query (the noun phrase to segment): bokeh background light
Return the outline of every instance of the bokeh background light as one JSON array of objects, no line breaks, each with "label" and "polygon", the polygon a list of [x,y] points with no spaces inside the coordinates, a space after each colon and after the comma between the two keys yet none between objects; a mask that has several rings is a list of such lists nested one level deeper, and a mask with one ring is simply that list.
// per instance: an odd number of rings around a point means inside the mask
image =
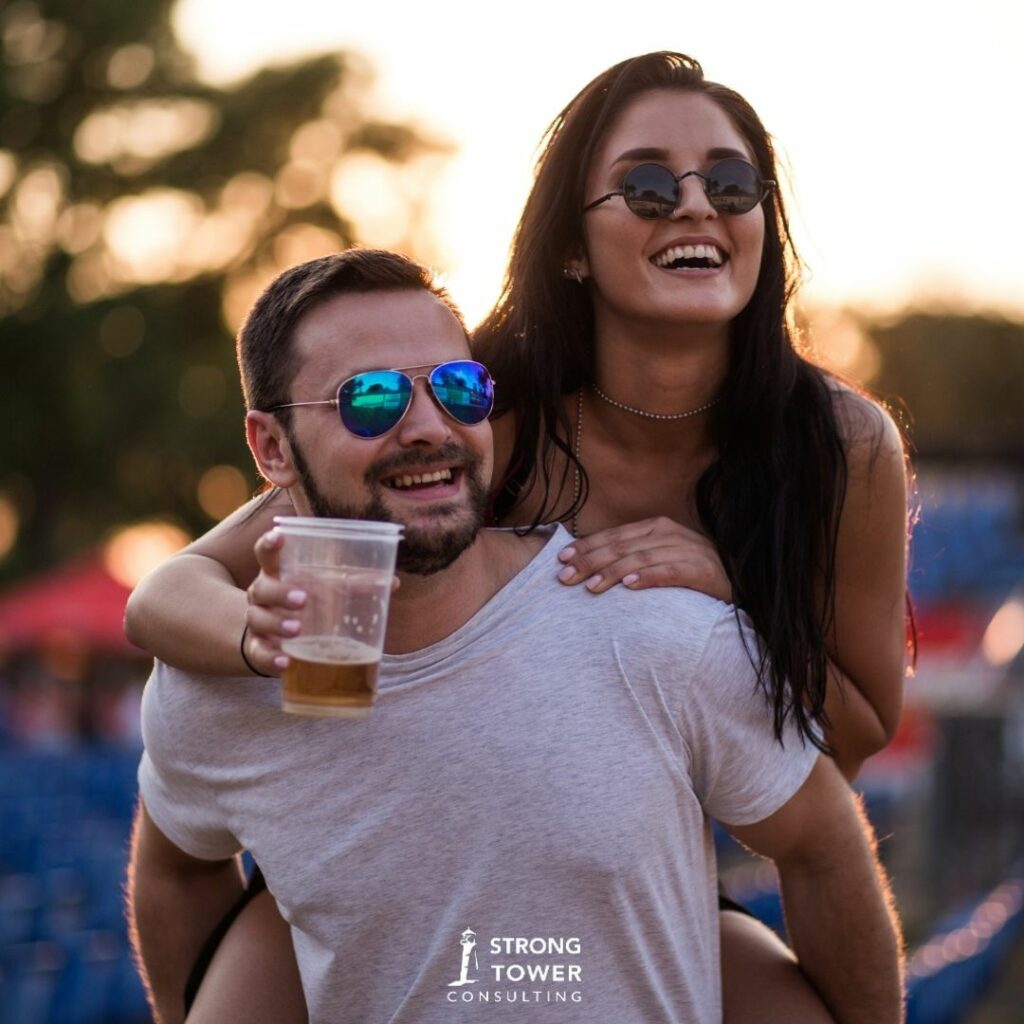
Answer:
[{"label": "bokeh background light", "polygon": [[169,523],[151,522],[124,527],[115,531],[103,548],[103,559],[105,568],[116,581],[129,588],[134,587],[144,575],[188,543],[188,537],[181,528]]}]

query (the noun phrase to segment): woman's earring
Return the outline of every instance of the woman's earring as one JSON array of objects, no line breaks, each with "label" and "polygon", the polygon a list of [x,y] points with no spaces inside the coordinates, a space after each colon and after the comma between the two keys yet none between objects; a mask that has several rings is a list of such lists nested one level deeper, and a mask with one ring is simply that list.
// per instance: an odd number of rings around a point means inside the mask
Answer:
[{"label": "woman's earring", "polygon": [[567,265],[563,267],[563,276],[574,281],[578,284],[581,284],[583,280],[583,276],[579,267]]}]

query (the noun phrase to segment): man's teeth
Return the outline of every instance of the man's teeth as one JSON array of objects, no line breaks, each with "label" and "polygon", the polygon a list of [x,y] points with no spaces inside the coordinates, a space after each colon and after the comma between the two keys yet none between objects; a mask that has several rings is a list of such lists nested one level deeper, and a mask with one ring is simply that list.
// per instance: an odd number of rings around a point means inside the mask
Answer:
[{"label": "man's teeth", "polygon": [[715,245],[703,244],[672,247],[655,256],[652,261],[658,267],[668,267],[681,260],[705,260],[712,266],[720,266],[724,261],[724,256],[721,250]]},{"label": "man's teeth", "polygon": [[440,482],[451,482],[452,474],[450,467],[432,473],[424,474],[407,474],[390,478],[384,482],[389,486],[395,488],[406,488],[416,485],[430,484]]}]

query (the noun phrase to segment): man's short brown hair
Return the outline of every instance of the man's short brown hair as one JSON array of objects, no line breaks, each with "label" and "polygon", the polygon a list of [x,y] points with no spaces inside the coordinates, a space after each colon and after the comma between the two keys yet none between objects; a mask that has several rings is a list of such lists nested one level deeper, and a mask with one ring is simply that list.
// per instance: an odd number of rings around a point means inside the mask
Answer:
[{"label": "man's short brown hair", "polygon": [[[238,335],[237,356],[245,401],[248,409],[267,411],[290,400],[290,387],[297,370],[292,343],[295,328],[301,317],[327,299],[337,295],[380,291],[422,289],[434,295],[447,305],[465,331],[463,318],[445,290],[435,279],[432,271],[403,255],[385,250],[349,249],[300,264],[281,273],[266,289],[252,307]],[[289,409],[277,413],[287,426]]]}]

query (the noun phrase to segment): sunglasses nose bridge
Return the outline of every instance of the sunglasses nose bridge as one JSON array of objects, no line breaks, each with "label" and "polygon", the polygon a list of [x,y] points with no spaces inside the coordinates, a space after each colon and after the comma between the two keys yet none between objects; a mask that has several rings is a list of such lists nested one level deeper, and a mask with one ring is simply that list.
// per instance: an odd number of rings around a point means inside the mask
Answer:
[{"label": "sunglasses nose bridge", "polygon": [[431,373],[421,373],[413,375],[406,374],[410,380],[412,389],[410,397],[410,405],[416,400],[418,390],[422,395],[423,400],[429,400],[429,404],[433,406],[440,414],[447,416],[447,413],[436,390]]},{"label": "sunglasses nose bridge", "polygon": [[414,375],[407,375],[412,383],[409,402],[398,426],[400,437],[403,443],[429,442],[435,444],[442,443],[451,433],[450,418],[443,408],[434,390],[429,374],[421,373]]},{"label": "sunglasses nose bridge", "polygon": [[[705,207],[704,215],[715,215],[717,212],[711,203],[707,193],[707,176],[696,170],[691,170],[675,177],[676,183],[676,204],[670,216],[677,217],[693,213],[693,204],[697,203]],[[688,177],[696,180],[687,182]]]}]

